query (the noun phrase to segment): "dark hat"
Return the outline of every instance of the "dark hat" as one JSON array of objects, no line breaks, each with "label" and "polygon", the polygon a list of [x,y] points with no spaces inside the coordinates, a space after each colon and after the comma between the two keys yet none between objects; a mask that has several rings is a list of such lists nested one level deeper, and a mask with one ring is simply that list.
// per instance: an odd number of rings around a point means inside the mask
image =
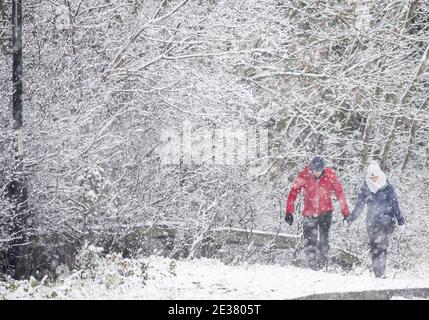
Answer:
[{"label": "dark hat", "polygon": [[326,164],[323,158],[319,157],[315,157],[311,162],[311,166],[310,166],[312,171],[315,172],[319,172],[323,170]]}]

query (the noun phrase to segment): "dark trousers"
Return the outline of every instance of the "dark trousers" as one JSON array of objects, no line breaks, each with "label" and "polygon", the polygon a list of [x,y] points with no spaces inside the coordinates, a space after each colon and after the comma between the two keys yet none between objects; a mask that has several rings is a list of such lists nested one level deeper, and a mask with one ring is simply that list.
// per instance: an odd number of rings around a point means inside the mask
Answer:
[{"label": "dark trousers", "polygon": [[390,238],[394,230],[394,222],[387,224],[371,225],[367,226],[367,230],[370,242],[371,252],[373,271],[376,277],[384,277],[385,269],[386,268],[387,252],[388,247]]},{"label": "dark trousers", "polygon": [[332,212],[327,212],[314,217],[304,217],[303,222],[304,246],[304,251],[308,265],[312,269],[317,270],[325,266],[328,262],[329,242],[329,232],[332,220]]}]

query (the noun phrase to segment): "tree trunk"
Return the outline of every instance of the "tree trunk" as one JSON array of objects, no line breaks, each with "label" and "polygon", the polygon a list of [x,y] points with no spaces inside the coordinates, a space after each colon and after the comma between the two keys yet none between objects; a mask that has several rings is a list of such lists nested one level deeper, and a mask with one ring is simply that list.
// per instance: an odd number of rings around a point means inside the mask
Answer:
[{"label": "tree trunk", "polygon": [[371,113],[368,117],[364,132],[363,143],[363,147],[361,159],[361,169],[363,170],[368,164],[368,157],[370,141],[371,134],[373,123],[373,119]]},{"label": "tree trunk", "polygon": [[[422,57],[421,61],[413,78],[410,86],[403,94],[401,98],[398,107],[399,109],[408,103],[410,98],[410,94],[416,83],[417,83],[424,72],[429,58],[429,45],[428,45]],[[399,124],[399,121],[401,117],[395,116],[390,131],[387,142],[385,143],[382,154],[382,164],[385,169],[387,167],[387,163],[389,156],[390,150],[395,138],[396,133],[396,129]]]}]

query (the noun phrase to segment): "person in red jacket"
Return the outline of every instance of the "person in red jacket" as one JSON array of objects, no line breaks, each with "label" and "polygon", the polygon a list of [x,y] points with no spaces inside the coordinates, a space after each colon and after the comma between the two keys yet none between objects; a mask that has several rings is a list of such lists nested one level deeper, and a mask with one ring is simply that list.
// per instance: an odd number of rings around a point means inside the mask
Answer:
[{"label": "person in red jacket", "polygon": [[346,198],[341,185],[336,175],[333,170],[325,166],[325,161],[320,157],[315,157],[308,166],[301,171],[296,179],[288,196],[285,211],[285,221],[291,226],[293,222],[294,205],[298,194],[302,189],[304,198],[303,223],[304,249],[305,255],[310,268],[317,270],[326,266],[328,261],[329,241],[329,232],[331,224],[333,208],[332,205],[331,194],[334,193],[341,206],[342,215],[345,221],[350,214]]}]

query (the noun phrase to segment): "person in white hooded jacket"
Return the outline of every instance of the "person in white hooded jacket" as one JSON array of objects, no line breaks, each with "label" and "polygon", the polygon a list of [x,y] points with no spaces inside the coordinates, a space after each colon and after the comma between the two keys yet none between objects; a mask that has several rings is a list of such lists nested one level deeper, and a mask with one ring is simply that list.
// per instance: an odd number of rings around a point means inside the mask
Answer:
[{"label": "person in white hooded jacket", "polygon": [[349,225],[355,221],[363,211],[365,204],[367,205],[367,213],[366,222],[371,251],[373,271],[377,278],[384,278],[386,265],[387,251],[390,238],[394,230],[396,220],[402,233],[403,231],[405,220],[400,210],[396,193],[393,187],[388,180],[376,161],[371,161],[367,169],[366,179],[359,192],[357,202],[355,207],[347,220]]}]

